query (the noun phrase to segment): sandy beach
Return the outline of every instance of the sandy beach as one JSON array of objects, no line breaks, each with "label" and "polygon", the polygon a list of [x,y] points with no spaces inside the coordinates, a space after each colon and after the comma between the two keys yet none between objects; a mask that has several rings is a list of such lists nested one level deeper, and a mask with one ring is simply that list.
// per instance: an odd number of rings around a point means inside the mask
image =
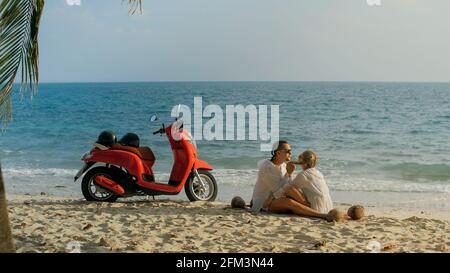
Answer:
[{"label": "sandy beach", "polygon": [[[217,202],[210,203],[202,202],[191,203],[183,201],[161,199],[126,200],[116,203],[91,203],[75,198],[49,196],[9,195],[9,211],[17,252],[71,252],[79,246],[80,252],[94,253],[99,252],[181,252],[185,253],[198,252],[240,253],[253,252],[261,253],[280,252],[300,253],[305,252],[450,252],[450,215],[444,210],[434,210],[366,207],[366,217],[361,220],[335,223],[289,215],[280,215],[265,213],[254,215],[243,210],[231,209],[228,204]],[[347,209],[348,205],[336,204],[338,208]]]}]

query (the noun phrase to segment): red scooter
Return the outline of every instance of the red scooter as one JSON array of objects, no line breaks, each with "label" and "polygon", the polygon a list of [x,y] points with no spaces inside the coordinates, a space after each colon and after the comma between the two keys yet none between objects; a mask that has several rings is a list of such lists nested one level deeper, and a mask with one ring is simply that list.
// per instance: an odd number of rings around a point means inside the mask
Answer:
[{"label": "red scooter", "polygon": [[[174,157],[173,166],[168,184],[156,182],[152,168],[156,160],[155,155],[149,147],[139,147],[139,136],[132,134],[128,134],[118,142],[113,132],[106,131],[101,134],[93,149],[81,158],[85,163],[73,180],[77,181],[84,174],[81,185],[82,192],[87,201],[114,202],[119,198],[140,195],[156,196],[161,195],[177,195],[184,188],[189,201],[214,201],[217,196],[218,189],[215,177],[209,172],[214,169],[208,163],[197,158],[197,149],[194,141],[190,133],[183,129],[182,121],[178,120],[167,128],[163,124],[161,129],[152,134],[165,134],[169,141]],[[157,116],[152,116],[152,122],[157,120]],[[92,167],[97,164],[101,166]]]}]

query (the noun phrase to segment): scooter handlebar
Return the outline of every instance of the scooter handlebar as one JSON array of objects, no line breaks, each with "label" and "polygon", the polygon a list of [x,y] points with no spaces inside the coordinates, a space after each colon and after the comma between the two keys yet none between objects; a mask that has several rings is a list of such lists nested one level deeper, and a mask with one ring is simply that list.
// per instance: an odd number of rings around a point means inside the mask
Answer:
[{"label": "scooter handlebar", "polygon": [[164,133],[164,129],[160,128],[162,129],[156,130],[158,131],[153,132],[153,135],[161,134]]}]

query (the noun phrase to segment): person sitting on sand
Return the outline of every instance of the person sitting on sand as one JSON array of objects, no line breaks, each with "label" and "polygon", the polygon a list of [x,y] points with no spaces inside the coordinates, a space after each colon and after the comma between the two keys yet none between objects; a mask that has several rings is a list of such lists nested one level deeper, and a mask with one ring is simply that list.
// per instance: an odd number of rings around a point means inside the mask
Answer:
[{"label": "person sitting on sand", "polygon": [[274,144],[274,148],[272,152],[272,158],[263,160],[258,163],[259,170],[257,180],[254,188],[251,205],[251,212],[259,212],[262,210],[278,213],[284,213],[291,212],[301,216],[315,217],[319,218],[326,219],[327,214],[322,213],[310,208],[308,203],[303,195],[294,187],[290,186],[292,182],[291,176],[295,169],[295,165],[289,162],[291,159],[291,148],[287,141],[280,141]]},{"label": "person sitting on sand", "polygon": [[299,155],[298,160],[298,164],[301,166],[302,170],[295,178],[295,179],[290,182],[299,192],[303,193],[309,203],[311,208],[322,213],[327,213],[333,209],[333,203],[330,194],[329,189],[324,177],[320,171],[316,169],[317,161],[317,155],[312,151],[308,150]]}]

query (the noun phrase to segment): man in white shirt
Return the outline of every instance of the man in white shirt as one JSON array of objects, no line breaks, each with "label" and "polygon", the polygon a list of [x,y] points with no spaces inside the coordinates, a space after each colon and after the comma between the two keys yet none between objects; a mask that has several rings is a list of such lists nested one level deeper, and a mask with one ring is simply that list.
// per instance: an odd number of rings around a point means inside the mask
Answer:
[{"label": "man in white shirt", "polygon": [[291,179],[291,174],[288,174],[286,168],[287,163],[283,163],[279,165],[275,165],[270,159],[265,159],[258,162],[258,176],[256,184],[254,189],[252,201],[252,211],[257,212],[262,209],[267,209],[264,205],[268,198],[272,196],[277,198],[281,197],[281,191],[286,184],[287,186]]}]

